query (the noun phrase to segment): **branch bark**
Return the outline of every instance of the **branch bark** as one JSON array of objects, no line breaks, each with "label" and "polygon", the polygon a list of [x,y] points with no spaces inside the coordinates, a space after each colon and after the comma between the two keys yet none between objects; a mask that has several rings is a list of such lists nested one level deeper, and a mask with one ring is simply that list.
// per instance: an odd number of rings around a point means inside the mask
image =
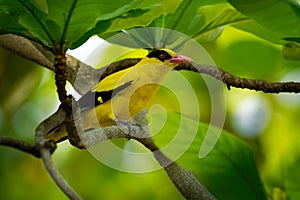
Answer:
[{"label": "branch bark", "polygon": [[37,149],[35,145],[31,144],[21,140],[7,137],[0,137],[0,145],[9,146],[27,153],[31,154],[36,157],[40,157],[40,153],[39,149]]},{"label": "branch bark", "polygon": [[[32,61],[49,69],[53,71],[54,69],[53,63],[54,59],[50,59],[45,55],[44,55],[40,49],[35,46],[32,42],[20,36],[18,36],[10,34],[6,34],[4,35],[0,35],[0,46],[22,57]],[[48,56],[50,55],[48,52]]]},{"label": "branch bark", "polygon": [[227,86],[229,90],[231,86],[232,87],[240,88],[244,89],[245,88],[250,90],[261,91],[265,93],[280,93],[284,92],[291,93],[299,93],[300,91],[300,83],[298,82],[270,82],[263,80],[251,79],[241,78],[233,75],[215,66],[199,64],[195,63],[183,63],[174,68],[177,70],[187,70],[206,74],[211,76],[217,79],[218,80],[223,81]]}]

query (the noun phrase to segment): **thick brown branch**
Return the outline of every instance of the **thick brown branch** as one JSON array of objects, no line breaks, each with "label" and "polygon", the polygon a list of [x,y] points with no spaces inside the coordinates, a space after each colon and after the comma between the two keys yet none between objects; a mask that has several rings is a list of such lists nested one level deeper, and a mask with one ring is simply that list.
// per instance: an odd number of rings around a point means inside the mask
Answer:
[{"label": "thick brown branch", "polygon": [[67,79],[67,71],[66,62],[66,58],[64,54],[60,55],[56,55],[55,58],[54,66],[55,68],[55,82],[57,87],[57,91],[59,98],[63,105],[64,107],[64,104],[67,98],[67,93],[65,88]]},{"label": "thick brown branch", "polygon": [[190,171],[183,168],[178,165],[165,156],[162,152],[158,150],[159,151],[154,151],[153,153],[156,159],[164,169],[168,175],[169,177],[176,187],[185,198],[186,199],[191,200],[197,200],[195,199],[204,200],[212,200],[216,199],[198,180],[194,174]]},{"label": "thick brown branch", "polygon": [[4,35],[0,35],[0,46],[16,54],[34,62],[43,66],[51,70],[54,70],[53,61],[52,59],[49,60],[40,50],[40,49],[35,46],[32,42],[20,36],[18,36],[10,34],[6,34]]}]

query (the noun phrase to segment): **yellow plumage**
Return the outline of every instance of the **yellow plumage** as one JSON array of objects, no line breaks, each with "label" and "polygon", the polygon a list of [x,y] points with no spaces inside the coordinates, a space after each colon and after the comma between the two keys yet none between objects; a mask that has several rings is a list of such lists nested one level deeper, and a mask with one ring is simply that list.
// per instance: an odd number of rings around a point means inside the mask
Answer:
[{"label": "yellow plumage", "polygon": [[[133,66],[110,75],[101,80],[96,86],[79,100],[79,104],[82,110],[81,115],[84,129],[87,130],[114,125],[116,119],[129,120],[142,110],[156,93],[159,88],[160,84],[164,79],[168,72],[174,68],[178,63],[182,62],[191,61],[188,57],[181,56],[176,54],[171,50],[164,49],[160,50],[153,50],[139,62]],[[58,128],[57,130],[49,134],[48,138],[57,141],[68,135],[63,128]],[[96,101],[95,103],[89,101]]]}]

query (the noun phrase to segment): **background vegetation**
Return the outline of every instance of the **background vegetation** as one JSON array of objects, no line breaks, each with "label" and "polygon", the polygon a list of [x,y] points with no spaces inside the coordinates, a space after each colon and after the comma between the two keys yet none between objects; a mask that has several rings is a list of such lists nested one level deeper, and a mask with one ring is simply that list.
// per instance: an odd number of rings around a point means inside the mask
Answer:
[{"label": "background vegetation", "polygon": [[[62,41],[67,48],[77,48],[95,33],[104,39],[123,29],[150,26],[168,28],[179,31],[191,37],[201,44],[210,54],[217,66],[237,76],[270,81],[299,81],[299,31],[300,11],[298,0],[256,0],[250,1],[224,0],[190,1],[166,0],[162,2],[154,0],[148,1],[118,1],[108,4],[99,0],[97,6],[87,1],[78,1],[34,0],[30,1],[14,0],[0,0],[0,33],[11,33],[20,35],[40,43],[46,48],[53,49],[56,43]],[[182,166],[193,171],[207,188],[220,199],[300,199],[300,183],[299,138],[300,96],[296,94],[266,94],[259,92],[232,88],[226,92],[227,112],[224,131],[216,147],[206,159],[199,159],[197,153],[203,137],[200,132],[192,146],[178,161]],[[1,48],[0,59],[0,135],[14,137],[32,141],[35,129],[40,122],[56,110],[59,105],[54,83],[54,73]],[[170,181],[163,170],[142,174],[133,174],[116,171],[100,163],[86,151],[79,150],[63,141],[53,155],[55,162],[65,178],[86,199],[163,199],[167,198],[178,199],[183,198]],[[48,176],[40,160],[10,148],[0,146],[0,199],[20,199],[25,197],[29,199],[62,199],[66,198]],[[197,76],[189,72],[187,76],[197,91],[204,91]],[[200,111],[204,122],[208,121],[210,114],[208,109]],[[70,23],[65,25],[61,12],[72,15]],[[205,104],[209,99],[209,95],[201,95],[200,104]],[[170,112],[170,120],[178,121],[176,114]],[[73,13],[69,12],[69,7],[76,4]],[[64,27],[68,25],[67,34],[63,33]],[[44,26],[39,26],[37,17]],[[173,127],[165,127],[169,130]]]}]

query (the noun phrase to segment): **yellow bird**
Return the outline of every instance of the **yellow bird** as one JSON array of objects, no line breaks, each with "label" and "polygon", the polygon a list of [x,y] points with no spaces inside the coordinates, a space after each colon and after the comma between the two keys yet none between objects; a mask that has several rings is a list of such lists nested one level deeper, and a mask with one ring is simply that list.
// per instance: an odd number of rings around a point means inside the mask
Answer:
[{"label": "yellow bird", "polygon": [[[148,55],[143,58],[136,64],[130,67],[112,74],[101,80],[95,87],[80,98],[78,102],[81,110],[81,114],[83,125],[85,131],[108,126],[115,125],[117,119],[124,120],[129,120],[141,111],[153,97],[156,93],[160,86],[160,84],[164,79],[169,71],[173,69],[177,64],[184,62],[189,62],[192,60],[188,57],[177,54],[170,50],[166,49],[156,49],[151,51]],[[60,141],[66,138],[67,134],[64,127],[60,127],[47,135],[47,138],[56,141]]]}]

